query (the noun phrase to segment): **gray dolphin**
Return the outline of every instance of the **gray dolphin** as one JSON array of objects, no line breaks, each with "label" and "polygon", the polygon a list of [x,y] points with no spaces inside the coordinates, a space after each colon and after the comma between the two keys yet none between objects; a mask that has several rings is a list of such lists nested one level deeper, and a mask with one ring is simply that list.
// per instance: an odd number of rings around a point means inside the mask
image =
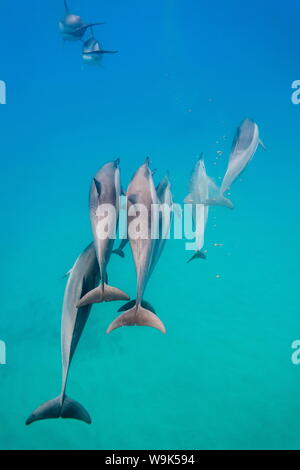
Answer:
[{"label": "gray dolphin", "polygon": [[206,259],[205,254],[201,251],[204,245],[204,238],[209,212],[209,207],[206,203],[212,191],[215,192],[219,190],[212,180],[207,174],[203,158],[203,153],[196,163],[192,172],[190,183],[190,194],[186,197],[184,202],[192,205],[192,214],[194,227],[196,234],[196,251],[192,258],[187,262],[190,262],[196,259]]},{"label": "gray dolphin", "polygon": [[[166,204],[169,208],[173,208],[173,202],[171,190],[171,184],[168,176],[165,176],[161,182],[160,182],[156,188],[157,197],[161,204],[162,205]],[[114,249],[112,253],[124,258],[125,256],[124,250],[127,245],[129,241],[128,238],[124,238],[120,243],[119,247],[115,251]],[[166,240],[166,238],[160,236],[158,241],[156,244],[155,251],[159,251],[160,253],[157,260],[158,261],[163,250]],[[168,230],[171,224],[173,215],[173,210],[171,210],[171,216],[165,224],[165,229]],[[160,234],[162,229],[162,215],[160,212]],[[152,263],[154,270],[155,265],[154,263],[156,256],[153,256]]]},{"label": "gray dolphin", "polygon": [[256,123],[250,119],[246,118],[241,124],[237,131],[233,141],[231,153],[229,159],[228,167],[218,194],[215,198],[208,199],[207,204],[212,205],[221,205],[233,209],[233,203],[223,195],[230,188],[232,184],[241,174],[245,169],[253,157],[259,145],[265,148],[259,137],[259,129]]},{"label": "gray dolphin", "polygon": [[77,309],[76,305],[81,296],[96,286],[99,281],[99,266],[97,260],[94,244],[92,242],[79,257],[70,272],[65,292],[63,305],[61,335],[62,357],[62,385],[61,394],[56,398],[43,404],[30,415],[26,422],[27,425],[39,420],[43,420],[53,418],[73,418],[91,424],[91,419],[88,413],[81,404],[67,397],[66,392],[66,387],[70,366],[79,341],[84,329],[90,313],[92,305],[90,305]]},{"label": "gray dolphin", "polygon": [[[115,235],[113,232],[118,223],[119,215],[119,206],[121,191],[119,160],[105,164],[98,172],[92,182],[90,190],[89,207],[90,205],[90,218],[96,251],[100,269],[101,283],[98,287],[92,290],[82,297],[77,306],[82,307],[87,304],[94,303],[108,302],[116,300],[129,300],[129,296],[122,291],[107,284],[107,268],[113,248]],[[109,211],[106,221],[111,232],[107,233],[105,238],[99,237],[98,230],[98,225],[103,218],[99,211],[107,204],[114,212]]]},{"label": "gray dolphin", "polygon": [[[167,174],[159,184],[156,189],[157,196],[160,203],[161,209],[159,216],[159,235],[157,240],[155,244],[153,257],[151,263],[149,277],[151,276],[163,252],[167,240],[167,236],[172,222],[173,216],[173,198],[171,190],[171,183],[168,176]],[[166,209],[166,212],[163,210]]]},{"label": "gray dolphin", "polygon": [[[152,327],[157,329],[164,333],[166,332],[165,327],[159,318],[149,309],[145,308],[146,304],[143,301],[143,297],[151,272],[151,265],[156,244],[156,239],[151,237],[152,229],[155,234],[157,228],[152,224],[156,223],[155,218],[151,218],[152,204],[159,204],[159,202],[154,185],[151,171],[149,167],[149,158],[145,163],[137,170],[128,188],[127,194],[128,206],[128,234],[136,269],[137,281],[137,294],[134,306],[120,315],[107,329],[107,334],[113,330],[123,326],[131,326],[135,325]],[[142,205],[147,212],[147,217],[140,222],[146,232],[144,237],[133,236],[130,232],[130,224],[137,218],[133,215],[129,215],[132,208],[141,213],[138,209],[137,204]]]},{"label": "gray dolphin", "polygon": [[70,12],[68,5],[66,0],[64,0],[65,11],[65,15],[63,19],[59,23],[59,28],[64,40],[69,41],[76,41],[81,40],[85,33],[88,28],[98,25],[101,25],[105,23],[95,23],[85,24],[81,18],[81,17]]},{"label": "gray dolphin", "polygon": [[[149,270],[149,278],[150,278],[163,252],[173,217],[173,199],[171,191],[171,184],[168,176],[165,176],[156,189],[157,196],[161,206],[161,210],[159,214],[159,234],[158,238],[155,242],[151,264]],[[128,241],[128,238],[121,241],[119,249],[114,252],[123,258],[125,256],[123,250]],[[136,300],[133,300],[120,308],[117,312],[124,312],[135,306]],[[156,313],[154,307],[143,299],[141,306],[155,313]],[[166,212],[163,210],[166,209]]]},{"label": "gray dolphin", "polygon": [[82,52],[82,58],[85,63],[93,65],[97,65],[101,62],[104,55],[107,54],[115,54],[119,52],[117,51],[112,51],[104,50],[101,46],[98,40],[93,37],[92,37],[88,39],[88,40],[84,42]]}]

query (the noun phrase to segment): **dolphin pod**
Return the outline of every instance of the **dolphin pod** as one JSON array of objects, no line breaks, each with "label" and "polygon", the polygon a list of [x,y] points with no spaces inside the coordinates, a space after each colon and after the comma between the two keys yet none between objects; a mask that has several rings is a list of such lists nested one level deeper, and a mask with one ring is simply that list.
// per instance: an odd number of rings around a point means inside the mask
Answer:
[{"label": "dolphin pod", "polygon": [[[129,296],[118,288],[109,285],[107,272],[112,252],[124,258],[124,248],[129,242],[136,270],[136,298],[126,303],[117,311],[121,314],[107,327],[107,334],[124,326],[149,326],[166,334],[166,327],[157,315],[154,308],[144,297],[148,283],[163,253],[172,221],[174,206],[169,176],[165,176],[155,188],[153,177],[154,173],[150,168],[150,162],[149,158],[136,170],[129,184],[126,195],[127,203],[126,213],[127,219],[127,228],[141,216],[142,207],[146,208],[148,215],[154,206],[159,208],[158,218],[146,217],[147,237],[136,237],[128,228],[127,239],[122,240],[121,245],[114,250],[114,236],[99,237],[98,229],[105,214],[110,225],[117,227],[119,222],[120,202],[122,191],[119,159],[104,164],[93,178],[90,186],[89,205],[90,219],[93,241],[80,255],[69,272],[64,296],[61,327],[62,377],[61,393],[58,397],[46,402],[31,413],[26,422],[27,426],[36,421],[57,418],[72,418],[90,424],[92,419],[86,409],[79,403],[68,397],[66,393],[67,384],[71,363],[84,330],[94,303],[129,300]],[[191,206],[195,232],[195,253],[189,261],[207,258],[202,250],[205,243],[205,233],[211,204],[233,208],[232,204],[224,195],[229,187],[245,169],[261,143],[257,124],[249,119],[245,119],[239,128],[234,139],[226,171],[220,189],[207,173],[203,155],[199,158],[194,166],[189,184],[189,193],[184,202]],[[107,206],[114,208],[113,214],[107,210]]]},{"label": "dolphin pod", "polygon": [[[76,15],[70,11],[67,0],[64,0],[64,9],[65,7],[64,17],[59,22],[59,29],[64,41],[74,42],[81,41],[83,42],[82,54],[82,59],[86,65],[87,64],[99,65],[102,59],[105,54],[114,54],[119,51],[109,51],[102,48],[99,41],[94,36],[93,27],[105,24],[104,22],[85,23],[80,16]],[[89,29],[91,32],[91,37],[84,41],[83,38]]]}]

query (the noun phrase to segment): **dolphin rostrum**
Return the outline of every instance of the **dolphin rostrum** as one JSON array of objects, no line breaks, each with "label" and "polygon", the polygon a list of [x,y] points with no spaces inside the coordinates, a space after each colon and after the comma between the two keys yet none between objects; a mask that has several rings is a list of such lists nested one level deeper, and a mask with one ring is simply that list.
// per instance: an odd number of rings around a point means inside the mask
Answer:
[{"label": "dolphin rostrum", "polygon": [[[129,296],[122,291],[114,287],[109,286],[107,282],[107,266],[109,262],[113,248],[115,237],[116,226],[118,225],[121,190],[119,160],[105,164],[98,172],[92,182],[90,190],[89,206],[90,208],[90,218],[96,252],[99,264],[101,281],[100,285],[83,296],[78,304],[78,308],[91,303],[109,302],[116,300],[129,300]],[[98,231],[99,225],[104,218],[109,231],[100,236]],[[100,212],[105,210],[106,216]]]},{"label": "dolphin rostrum", "polygon": [[102,48],[98,40],[97,40],[93,37],[91,37],[91,38],[84,42],[82,52],[82,58],[85,63],[90,64],[100,64],[104,55],[107,54],[115,54],[119,52],[117,51],[110,51],[102,49]]},{"label": "dolphin rostrum", "polygon": [[201,251],[204,245],[204,238],[209,212],[209,208],[206,204],[211,190],[217,190],[215,183],[208,177],[202,154],[196,163],[190,181],[190,194],[185,199],[185,203],[192,205],[192,214],[195,232],[196,232],[196,252],[192,258],[187,262],[190,262],[195,259],[206,259],[205,254]]},{"label": "dolphin rostrum", "polygon": [[[143,301],[143,297],[151,272],[151,265],[157,240],[152,235],[158,229],[156,218],[151,217],[153,205],[159,205],[159,201],[156,192],[152,177],[152,173],[149,167],[149,158],[145,163],[137,170],[128,188],[127,194],[128,206],[128,235],[132,251],[136,269],[137,281],[137,293],[136,300],[133,306],[122,314],[111,324],[107,330],[108,333],[122,326],[131,326],[135,325],[152,327],[157,329],[164,333],[166,332],[165,327],[159,318],[150,310],[149,305]],[[137,217],[138,212],[139,216],[144,215],[139,225],[140,232],[144,231],[144,235],[140,235],[131,233],[130,226]],[[142,207],[146,210],[143,214]],[[136,215],[133,215],[134,211]]]},{"label": "dolphin rostrum", "polygon": [[99,281],[99,266],[97,260],[94,244],[92,242],[78,258],[69,274],[68,282],[66,287],[63,305],[61,335],[62,357],[62,385],[61,394],[56,398],[43,404],[32,413],[25,423],[28,425],[36,421],[54,418],[73,418],[91,424],[91,419],[88,413],[81,404],[69,398],[66,394],[66,388],[70,365],[89,316],[92,305],[90,305],[77,309],[76,305],[81,296],[96,286]]},{"label": "dolphin rostrum", "polygon": [[259,145],[265,148],[259,137],[259,129],[256,123],[248,118],[243,121],[238,129],[235,137],[233,141],[231,153],[229,159],[228,167],[221,186],[219,193],[216,198],[209,199],[206,204],[213,205],[221,205],[233,209],[233,203],[223,195],[230,188],[232,184],[240,175],[245,169],[253,157]]},{"label": "dolphin rostrum", "polygon": [[65,11],[65,15],[63,19],[59,23],[59,28],[64,40],[69,41],[76,41],[81,40],[85,33],[88,28],[98,25],[105,24],[103,23],[95,23],[85,24],[81,18],[81,17],[70,12],[67,2],[67,0],[64,0]]}]

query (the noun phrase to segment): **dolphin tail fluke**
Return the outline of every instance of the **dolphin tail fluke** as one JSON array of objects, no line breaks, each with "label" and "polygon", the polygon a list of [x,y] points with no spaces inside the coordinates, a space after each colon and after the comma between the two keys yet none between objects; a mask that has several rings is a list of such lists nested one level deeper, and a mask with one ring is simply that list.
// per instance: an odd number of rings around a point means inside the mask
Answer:
[{"label": "dolphin tail fluke", "polygon": [[265,150],[267,150],[267,148],[261,139],[259,141],[259,145]]},{"label": "dolphin tail fluke", "polygon": [[[136,304],[136,299],[127,303],[121,307],[118,311],[119,312],[124,312],[129,310],[135,306]],[[142,300],[141,304],[144,309],[149,310],[153,313],[156,314],[156,312],[153,306],[148,302],[144,300]]]},{"label": "dolphin tail fluke", "polygon": [[194,260],[197,259],[204,259],[204,260],[206,259],[206,255],[202,252],[201,251],[197,251],[187,263],[189,263]]},{"label": "dolphin tail fluke", "polygon": [[117,255],[121,257],[121,258],[125,258],[125,254],[123,250],[119,249],[115,249],[117,250],[113,250],[112,253]]},{"label": "dolphin tail fluke", "polygon": [[108,285],[109,284],[103,284],[87,293],[78,303],[77,308],[80,308],[90,304],[97,303],[116,301],[129,300],[130,298],[128,295],[119,289]]},{"label": "dolphin tail fluke", "polygon": [[29,425],[34,422],[42,420],[64,418],[64,419],[71,418],[82,421],[88,424],[91,424],[91,419],[89,414],[83,406],[79,403],[66,396],[62,402],[62,397],[60,396],[56,398],[45,403],[36,409],[29,417],[26,422],[26,425]]},{"label": "dolphin tail fluke", "polygon": [[212,199],[208,199],[205,204],[205,205],[212,206],[221,206],[226,207],[230,209],[234,209],[234,206],[232,202],[227,198],[222,195]]},{"label": "dolphin tail fluke", "polygon": [[107,333],[124,326],[135,326],[133,325],[142,326],[146,326],[154,328],[160,331],[164,334],[166,333],[166,329],[164,325],[161,321],[155,314],[141,306],[135,305],[132,309],[128,310],[122,314],[114,321],[111,324],[107,330]]}]

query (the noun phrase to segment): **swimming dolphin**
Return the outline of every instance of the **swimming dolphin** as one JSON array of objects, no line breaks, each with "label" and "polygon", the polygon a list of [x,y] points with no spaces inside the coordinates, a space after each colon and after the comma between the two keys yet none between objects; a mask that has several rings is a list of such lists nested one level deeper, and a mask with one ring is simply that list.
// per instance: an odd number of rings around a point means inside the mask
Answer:
[{"label": "swimming dolphin", "polygon": [[245,169],[253,157],[259,145],[265,148],[259,137],[259,130],[257,124],[248,118],[243,121],[238,129],[235,137],[233,141],[231,153],[229,159],[228,167],[225,175],[218,196],[207,201],[207,204],[212,205],[221,205],[233,209],[233,203],[223,195],[230,188],[232,184],[240,175]]},{"label": "swimming dolphin", "polygon": [[[151,263],[149,278],[151,276],[160,258],[165,247],[166,242],[170,227],[172,222],[173,216],[173,198],[171,190],[171,183],[167,174],[159,184],[156,189],[157,196],[160,203],[159,224],[159,235],[157,240],[155,244],[153,257]],[[166,212],[163,210],[166,209]]]},{"label": "swimming dolphin", "polygon": [[81,18],[81,17],[70,12],[68,5],[66,0],[64,0],[65,11],[65,15],[63,19],[59,23],[59,28],[64,40],[69,41],[76,41],[81,40],[85,33],[88,28],[98,25],[101,25],[105,23],[95,23],[85,24]]},{"label": "swimming dolphin", "polygon": [[[152,204],[159,204],[159,202],[154,185],[151,171],[149,167],[149,158],[145,163],[137,170],[128,188],[127,194],[128,206],[128,234],[136,269],[137,281],[137,292],[136,301],[133,307],[121,314],[116,320],[112,322],[106,332],[109,333],[113,330],[123,326],[131,326],[136,325],[153,327],[165,334],[166,330],[160,319],[149,309],[145,308],[143,301],[143,295],[148,282],[151,269],[151,264],[156,243],[156,240],[151,236],[152,232],[155,233],[157,229],[155,217],[151,217]],[[134,221],[136,217],[130,214],[132,207],[134,210],[137,204],[142,205],[147,211],[147,217],[141,221],[140,231],[144,230],[146,232],[144,237],[133,236],[130,232],[130,224]],[[140,212],[140,216],[143,212],[136,207],[136,213]]]},{"label": "swimming dolphin", "polygon": [[73,400],[66,395],[66,387],[70,366],[79,341],[84,329],[90,313],[92,305],[90,305],[77,309],[76,304],[82,295],[89,291],[97,285],[99,281],[99,266],[97,260],[94,244],[92,242],[79,257],[70,272],[69,277],[65,291],[63,306],[61,332],[62,358],[62,385],[61,394],[56,398],[43,404],[30,415],[26,422],[27,425],[39,420],[54,418],[73,418],[91,424],[91,419],[88,413],[81,404]]},{"label": "swimming dolphin", "polygon": [[[93,303],[109,302],[116,300],[129,300],[129,296],[117,288],[109,286],[107,282],[107,268],[113,248],[114,242],[114,232],[118,223],[119,215],[119,204],[121,192],[120,173],[119,165],[120,161],[116,160],[105,164],[97,173],[91,184],[89,204],[90,208],[90,218],[96,251],[100,269],[101,283],[98,287],[92,290],[82,297],[77,307],[82,307],[88,304]],[[114,212],[108,211],[107,222],[110,231],[103,237],[99,236],[98,231],[98,225],[103,218],[99,212],[107,204]]]},{"label": "swimming dolphin", "polygon": [[[171,190],[171,184],[167,175],[159,184],[156,189],[157,196],[160,203],[161,209],[159,215],[159,231],[158,238],[155,242],[151,264],[149,270],[149,279],[152,274],[162,254],[166,242],[173,216],[173,200]],[[136,299],[119,308],[118,312],[123,312],[129,310],[136,304]],[[154,307],[150,303],[143,300],[141,306],[155,313],[156,313]],[[128,239],[122,241],[120,247],[117,251],[122,251],[122,246],[124,247]],[[125,256],[123,252],[123,257]]]},{"label": "swimming dolphin", "polygon": [[[169,208],[173,208],[173,202],[171,190],[171,185],[168,176],[165,176],[161,182],[160,182],[156,188],[157,197],[162,205],[166,204]],[[112,253],[124,258],[125,256],[124,250],[127,245],[129,241],[128,236],[122,240],[118,248],[112,252]],[[167,237],[160,237],[155,250],[162,252]],[[170,215],[165,224],[165,231],[168,231],[172,221],[173,211],[172,209]],[[162,223],[162,215],[160,212],[160,226]],[[153,262],[155,257],[153,257],[152,264],[153,266]],[[160,230],[161,233],[161,227]]]},{"label": "swimming dolphin", "polygon": [[119,52],[117,51],[110,51],[102,49],[102,48],[99,42],[93,37],[91,37],[91,38],[84,42],[83,47],[82,54],[82,58],[85,63],[95,65],[100,64],[105,53],[106,54],[114,54]]},{"label": "swimming dolphin", "polygon": [[185,199],[185,203],[192,204],[192,214],[195,232],[196,232],[196,246],[197,244],[196,252],[188,262],[190,262],[195,259],[206,259],[205,255],[201,250],[204,245],[204,236],[208,218],[209,208],[205,203],[209,199],[210,189],[216,190],[216,186],[212,180],[208,177],[202,154],[197,162],[193,170],[190,182],[190,194]]}]

